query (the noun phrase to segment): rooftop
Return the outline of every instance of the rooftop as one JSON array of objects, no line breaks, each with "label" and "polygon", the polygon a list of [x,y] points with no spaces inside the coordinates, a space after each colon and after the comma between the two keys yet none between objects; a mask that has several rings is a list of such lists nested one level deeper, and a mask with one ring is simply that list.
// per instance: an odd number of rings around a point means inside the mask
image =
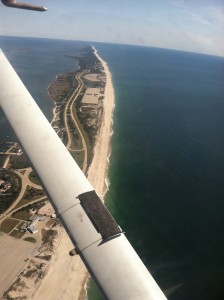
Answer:
[{"label": "rooftop", "polygon": [[100,88],[87,88],[85,93],[82,99],[82,104],[91,104],[98,105],[98,101],[100,96]]}]

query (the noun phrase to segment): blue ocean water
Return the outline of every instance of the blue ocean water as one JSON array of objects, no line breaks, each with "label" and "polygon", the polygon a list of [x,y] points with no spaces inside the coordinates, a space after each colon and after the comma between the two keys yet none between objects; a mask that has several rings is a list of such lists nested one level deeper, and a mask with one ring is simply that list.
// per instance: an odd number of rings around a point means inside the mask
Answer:
[{"label": "blue ocean water", "polygon": [[[109,172],[110,188],[105,201],[150,271],[161,287],[171,300],[196,299],[222,300],[224,296],[223,280],[224,276],[224,188],[223,184],[224,170],[224,58],[170,50],[131,46],[107,45],[96,44],[99,53],[108,63],[113,75],[113,81],[116,93],[116,107],[114,115],[114,134],[112,138],[112,153]],[[101,299],[97,297],[88,299]]]},{"label": "blue ocean water", "polygon": [[[78,69],[78,64],[76,60],[64,56],[66,55],[79,56],[84,44],[83,42],[77,42],[43,39],[16,37],[10,37],[0,36],[0,47],[9,60],[21,79],[44,113],[48,120],[52,120],[52,115],[53,103],[50,99],[47,92],[47,88],[57,75],[64,72],[73,71]],[[0,109],[0,142],[11,141],[15,141],[16,139],[13,131],[4,116]],[[0,156],[0,167],[2,164],[4,158]]]},{"label": "blue ocean water", "polygon": [[[224,58],[170,50],[133,46],[93,43],[99,53],[108,64],[112,74],[116,97],[116,105],[114,113],[114,132],[111,143],[112,147],[109,172],[110,187],[105,202],[155,279],[171,300],[205,300],[220,300],[224,298],[223,278],[224,274],[224,200],[223,178],[224,174],[224,90],[223,86],[224,72]],[[0,38],[0,45],[49,119],[51,118],[52,103],[47,96],[46,89],[48,85],[57,74],[78,67],[63,54],[77,53],[85,43],[36,39]],[[92,285],[87,299],[94,300],[101,298]],[[3,128],[1,123],[0,134],[1,141],[7,135],[12,138],[10,130]],[[0,122],[4,123],[2,116]]]},{"label": "blue ocean water", "polygon": [[[84,44],[83,42],[76,42],[56,40],[31,38],[17,37],[8,37],[0,36],[0,47],[22,80],[49,120],[51,120],[53,103],[48,96],[47,91],[47,87],[55,78],[58,74],[70,71],[78,70],[78,63],[73,59],[67,57],[64,55],[78,56]],[[2,139],[4,135],[2,125],[0,131],[0,136]]]}]

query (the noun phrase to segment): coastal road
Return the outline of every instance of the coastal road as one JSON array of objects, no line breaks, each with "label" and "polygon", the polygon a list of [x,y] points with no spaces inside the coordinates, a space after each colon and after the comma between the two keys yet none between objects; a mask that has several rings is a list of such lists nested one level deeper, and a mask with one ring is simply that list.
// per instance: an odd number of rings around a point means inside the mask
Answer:
[{"label": "coastal road", "polygon": [[[15,172],[21,179],[22,183],[20,192],[17,198],[16,199],[8,209],[1,215],[0,220],[0,224],[8,217],[9,217],[14,210],[13,210],[21,200],[23,198],[26,191],[27,186],[30,186],[37,189],[42,189],[42,187],[33,183],[29,180],[29,175],[32,171],[32,169],[30,168],[24,169],[25,171],[25,173],[23,174],[18,171],[15,171]],[[32,204],[31,202],[28,204]]]},{"label": "coastal road", "polygon": [[23,180],[22,179],[21,189],[19,194],[17,198],[16,199],[8,209],[1,215],[0,220],[0,224],[7,218],[11,210],[20,202],[24,195],[27,187],[27,183]]},{"label": "coastal road", "polygon": [[78,82],[78,86],[68,99],[67,103],[66,104],[64,112],[64,120],[67,133],[68,137],[68,141],[66,146],[68,150],[70,150],[74,151],[75,150],[70,148],[71,144],[72,138],[71,139],[72,134],[69,129],[68,120],[67,116],[70,111],[71,118],[77,129],[82,142],[83,148],[84,149],[77,150],[75,151],[79,151],[83,150],[84,152],[83,166],[82,169],[85,174],[85,172],[87,168],[88,155],[87,148],[87,145],[85,139],[77,121],[74,115],[73,109],[72,108],[83,87],[84,83],[80,77],[89,72],[90,71],[86,70],[76,75],[76,79]]},{"label": "coastal road", "polygon": [[[83,87],[84,83],[80,77],[89,72],[90,71],[86,70],[76,75],[76,80],[79,82],[77,87],[70,96],[67,101],[64,113],[64,118],[66,130],[68,135],[68,139],[67,148],[72,151],[78,151],[76,152],[84,151],[83,168],[81,169],[85,172],[87,168],[87,145],[85,139],[81,130],[80,129],[73,112],[72,108]],[[24,196],[25,193],[28,186],[32,187],[36,189],[42,189],[42,187],[30,181],[29,176],[32,171],[32,168],[26,168],[24,175],[18,171],[14,172],[20,177],[22,182],[21,187],[20,193],[16,199],[8,209],[1,215],[0,220],[0,224],[13,212],[15,208]],[[78,149],[78,150],[70,148],[72,140],[72,134],[69,129],[68,120],[68,111],[70,111],[72,120],[77,129],[82,142],[82,149]],[[5,167],[7,166],[10,159],[10,154],[6,160],[4,166]],[[8,153],[14,146],[14,145],[7,151]],[[43,199],[37,199],[37,201]]]},{"label": "coastal road", "polygon": [[32,173],[32,168],[30,167],[25,169],[24,168],[25,172],[23,175],[21,172],[17,171],[14,172],[24,181],[25,181],[25,183],[31,187],[35,188],[36,189],[42,189],[42,187],[41,186],[34,183],[29,179],[30,173]]},{"label": "coastal road", "polygon": [[[13,144],[6,152],[0,153],[1,154],[8,155],[5,161],[4,162],[3,166],[1,167],[4,168],[6,169],[10,160],[11,151],[10,153],[10,151],[14,148],[15,144]],[[14,154],[16,153],[11,153]]]}]

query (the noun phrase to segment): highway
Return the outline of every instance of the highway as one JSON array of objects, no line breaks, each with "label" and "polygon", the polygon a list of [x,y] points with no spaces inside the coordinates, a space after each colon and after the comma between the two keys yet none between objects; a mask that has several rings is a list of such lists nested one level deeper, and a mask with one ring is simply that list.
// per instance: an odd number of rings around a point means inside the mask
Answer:
[{"label": "highway", "polygon": [[[68,150],[78,152],[83,151],[84,155],[82,171],[85,173],[87,168],[88,156],[87,145],[85,139],[77,121],[72,108],[82,89],[84,84],[81,77],[90,71],[86,70],[76,75],[76,79],[78,83],[77,87],[72,93],[68,99],[65,107],[64,114],[64,120],[67,133],[68,137],[68,141],[66,146]],[[28,185],[36,189],[42,189],[42,187],[30,181],[29,176],[33,169],[29,167],[21,170],[26,172],[23,174],[15,169],[15,173],[20,177],[22,182],[21,187],[20,193],[16,199],[12,204],[0,217],[0,224],[14,212],[19,209],[15,208],[24,196]],[[82,142],[82,149],[74,149],[70,148],[72,141],[72,133],[70,130],[68,122],[68,115],[70,114],[75,126],[76,127]],[[4,154],[9,154],[7,161],[4,165],[4,167],[7,167],[8,162],[10,159],[10,152],[14,145]],[[43,196],[28,203],[32,204],[44,199],[47,196]],[[20,207],[21,208],[27,206],[27,204]]]},{"label": "highway", "polygon": [[[78,81],[78,85],[69,98],[66,104],[64,112],[64,120],[68,138],[68,141],[66,146],[68,150],[73,151],[84,151],[84,156],[82,170],[84,174],[87,168],[88,156],[87,145],[85,139],[77,121],[72,108],[83,87],[83,82],[81,78],[84,74],[90,72],[86,70],[82,72],[76,75],[76,80]],[[74,123],[75,127],[76,127],[82,142],[82,149],[77,150],[70,148],[71,146],[72,138],[72,134],[70,130],[69,131],[68,118],[69,112]]]}]

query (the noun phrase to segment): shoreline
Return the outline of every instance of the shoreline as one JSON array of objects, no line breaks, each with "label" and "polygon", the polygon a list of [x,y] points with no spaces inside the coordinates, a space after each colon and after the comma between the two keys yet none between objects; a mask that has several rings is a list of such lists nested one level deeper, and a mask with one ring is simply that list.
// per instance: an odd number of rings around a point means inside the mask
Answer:
[{"label": "shoreline", "polygon": [[[101,63],[103,67],[105,74],[106,78],[106,82],[104,100],[104,110],[102,122],[99,131],[97,139],[94,147],[93,154],[93,158],[91,163],[89,167],[87,177],[90,182],[103,202],[104,202],[104,197],[107,192],[109,188],[108,170],[111,153],[111,137],[113,134],[113,114],[115,106],[115,98],[114,89],[112,81],[112,76],[110,72],[109,68],[107,64],[98,54],[96,49],[92,46],[94,53]],[[85,292],[86,296],[87,296],[88,286],[88,282],[91,277],[88,272],[85,284]],[[87,297],[81,297],[81,293],[79,300],[86,300]]]},{"label": "shoreline", "polygon": [[115,98],[114,89],[112,81],[112,76],[110,72],[109,68],[107,64],[99,55],[96,49],[92,46],[94,53],[101,63],[103,67],[105,74],[106,78],[106,82],[104,98],[104,110],[102,122],[99,131],[94,148],[93,153],[93,158],[88,170],[88,175],[87,177],[90,182],[103,202],[104,202],[104,197],[108,189],[107,183],[108,179],[107,176],[111,151],[111,146],[110,142],[113,131],[113,113],[115,105]]},{"label": "shoreline", "polygon": [[[60,235],[60,242],[57,249],[54,260],[51,266],[48,274],[35,294],[33,298],[35,300],[44,299],[48,300],[59,299],[64,299],[85,300],[87,295],[88,283],[90,276],[80,257],[78,256],[69,257],[69,251],[75,247],[73,245],[64,229],[62,229]],[[92,46],[94,54],[102,64],[106,79],[106,82],[104,94],[103,115],[101,124],[98,132],[93,151],[93,157],[87,173],[87,177],[90,182],[102,201],[108,189],[108,180],[107,176],[111,151],[110,139],[113,133],[112,127],[113,123],[113,112],[115,105],[115,99],[114,90],[112,82],[112,77],[106,62],[99,56],[96,49]],[[57,118],[56,106],[53,107],[53,117],[51,123]],[[63,287],[59,290],[54,288],[60,285],[63,280]]]}]

